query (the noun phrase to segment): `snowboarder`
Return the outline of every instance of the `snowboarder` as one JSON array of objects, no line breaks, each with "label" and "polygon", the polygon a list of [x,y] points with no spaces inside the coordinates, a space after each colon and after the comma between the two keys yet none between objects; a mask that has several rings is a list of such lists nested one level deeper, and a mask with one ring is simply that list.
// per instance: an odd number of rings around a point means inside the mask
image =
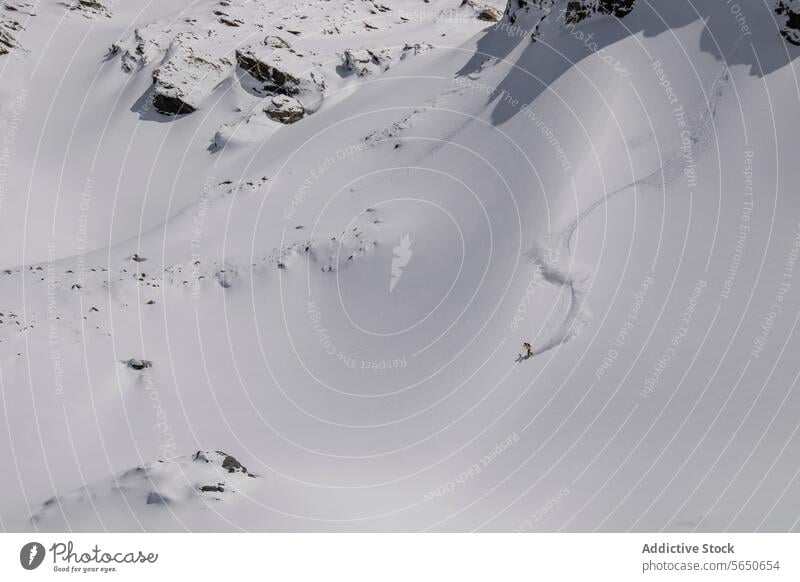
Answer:
[{"label": "snowboarder", "polygon": [[528,342],[523,342],[523,347],[526,351],[526,358],[528,358],[532,356],[532,348],[530,343]]}]

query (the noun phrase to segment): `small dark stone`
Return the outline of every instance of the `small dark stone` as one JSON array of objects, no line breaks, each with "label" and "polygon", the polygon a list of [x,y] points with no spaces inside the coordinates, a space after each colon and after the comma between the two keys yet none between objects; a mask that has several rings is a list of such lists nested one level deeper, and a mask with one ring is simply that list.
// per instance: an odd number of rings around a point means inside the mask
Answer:
[{"label": "small dark stone", "polygon": [[135,370],[141,370],[152,367],[152,362],[148,360],[142,360],[131,358],[125,364],[129,367]]}]

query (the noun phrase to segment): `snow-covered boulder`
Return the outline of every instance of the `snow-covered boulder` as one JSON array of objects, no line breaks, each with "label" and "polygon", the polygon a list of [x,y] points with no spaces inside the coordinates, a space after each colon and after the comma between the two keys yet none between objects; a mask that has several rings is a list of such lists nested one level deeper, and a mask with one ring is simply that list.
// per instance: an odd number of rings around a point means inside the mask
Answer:
[{"label": "snow-covered boulder", "polygon": [[69,0],[63,3],[65,3],[69,10],[79,12],[85,16],[90,18],[100,16],[111,17],[110,9],[111,1],[109,0]]},{"label": "snow-covered boulder", "polygon": [[194,455],[177,457],[169,460],[160,460],[135,467],[111,478],[47,500],[32,517],[32,521],[44,527],[49,526],[49,521],[63,519],[64,515],[77,514],[84,512],[94,513],[95,508],[116,506],[136,508],[143,506],[176,506],[194,503],[233,502],[239,493],[249,490],[257,477],[251,473],[234,457],[222,451],[198,451]]},{"label": "snow-covered boulder", "polygon": [[353,73],[361,77],[388,70],[395,62],[430,50],[433,46],[428,43],[416,43],[412,44],[406,44],[401,48],[394,47],[345,49],[342,54],[342,63],[341,68],[346,74]]},{"label": "snow-covered boulder", "polygon": [[152,367],[152,361],[140,359],[132,358],[124,362],[127,367],[135,370],[140,371]]},{"label": "snow-covered boulder", "polygon": [[212,151],[216,151],[230,144],[249,144],[261,142],[269,138],[282,124],[287,125],[292,124],[305,117],[307,113],[302,103],[294,97],[283,95],[272,95],[243,118],[235,122],[223,124],[217,131],[211,146]]},{"label": "snow-covered boulder", "polygon": [[218,56],[205,50],[200,38],[196,33],[186,32],[178,35],[172,43],[163,62],[153,73],[154,86],[153,91],[153,104],[156,110],[164,114],[173,115],[190,113],[197,109],[202,101],[223,81],[232,73],[234,65],[232,60],[225,56]]},{"label": "snow-covered boulder", "polygon": [[324,79],[309,58],[289,48],[277,48],[263,44],[258,44],[236,51],[238,65],[257,79],[265,83],[264,87],[266,91],[287,95],[295,95],[309,92],[314,93],[321,92],[325,86]]},{"label": "snow-covered boulder", "polygon": [[149,63],[154,62],[163,57],[166,51],[162,45],[164,37],[163,28],[157,23],[149,23],[134,30],[133,35],[122,39],[112,45],[107,57],[120,56],[120,67],[126,72],[131,72],[139,70]]},{"label": "snow-covered boulder", "polygon": [[478,19],[490,22],[496,22],[500,20],[502,16],[501,12],[495,8],[487,5],[482,8],[478,15]]},{"label": "snow-covered boulder", "polygon": [[292,124],[304,117],[305,111],[301,103],[295,98],[284,95],[276,95],[271,98],[263,110],[270,118],[284,124]]},{"label": "snow-covered boulder", "polygon": [[481,2],[477,0],[462,0],[461,7],[467,7],[471,9],[479,20],[490,22],[497,22],[501,20],[503,13],[493,6]]},{"label": "snow-covered boulder", "polygon": [[381,72],[386,70],[390,67],[393,57],[391,49],[387,48],[370,50],[372,49],[360,48],[362,49],[346,49],[343,53],[343,61],[342,65],[345,71],[354,73],[360,76],[366,76],[374,72]]},{"label": "snow-covered boulder", "polygon": [[401,51],[400,58],[403,59],[423,53],[429,51],[434,47],[429,43],[415,43],[413,44],[405,44]]}]

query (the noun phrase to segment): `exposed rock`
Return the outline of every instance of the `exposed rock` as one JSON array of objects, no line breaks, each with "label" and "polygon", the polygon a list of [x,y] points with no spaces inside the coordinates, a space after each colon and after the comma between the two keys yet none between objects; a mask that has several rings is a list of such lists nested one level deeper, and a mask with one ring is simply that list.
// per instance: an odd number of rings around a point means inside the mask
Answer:
[{"label": "exposed rock", "polygon": [[218,21],[222,24],[232,27],[238,27],[246,23],[242,19],[235,17],[231,15],[227,12],[220,10],[214,10],[213,14],[218,17]]},{"label": "exposed rock", "polygon": [[567,24],[576,24],[597,14],[602,14],[614,16],[618,18],[622,18],[631,12],[634,8],[636,0],[570,0],[567,4],[564,19]]},{"label": "exposed rock", "polygon": [[160,45],[164,34],[158,23],[151,23],[134,30],[133,36],[119,41],[113,44],[109,52],[108,57],[119,55],[121,68],[127,72],[138,70],[147,64],[162,57],[166,50]]},{"label": "exposed rock", "polygon": [[236,458],[220,450],[212,451],[206,451],[198,450],[192,458],[193,462],[200,462],[216,464],[220,465],[227,473],[240,473],[252,477],[256,476],[247,471],[246,467],[241,464]]},{"label": "exposed rock", "polygon": [[291,96],[302,94],[321,96],[325,86],[324,77],[308,59],[290,48],[278,48],[260,43],[236,51],[237,62],[240,67],[248,72],[257,79],[265,83],[264,91]]},{"label": "exposed rock", "polygon": [[[113,44],[107,54],[107,60],[118,57],[122,70],[131,73],[144,70],[154,81],[146,102],[136,105],[141,116],[151,109],[170,116],[193,113],[223,81],[231,84],[230,96],[242,104],[238,111],[249,111],[237,119],[226,121],[214,143],[262,138],[264,133],[274,131],[272,121],[291,123],[298,119],[299,112],[294,105],[285,113],[286,100],[281,107],[269,107],[265,113],[256,103],[256,99],[278,95],[293,97],[302,105],[304,116],[312,114],[321,105],[327,86],[325,75],[329,63],[347,47],[345,36],[362,34],[367,18],[380,15],[369,27],[387,31],[402,26],[408,19],[387,17],[395,7],[372,0],[343,0],[333,11],[329,2],[310,2],[278,18],[275,3],[246,0],[222,0],[212,3],[195,3],[177,16],[141,24]],[[360,76],[384,71],[399,59],[428,50],[431,46],[412,33],[415,41],[402,48],[355,48],[345,54],[346,67],[352,67]],[[310,35],[335,35],[343,38],[317,44],[320,52],[296,49],[287,39],[295,40],[290,34],[304,39]],[[63,0],[72,8],[95,12],[112,7],[113,0]],[[475,17],[495,18],[497,13],[486,0],[469,0],[475,3]],[[403,0],[397,8],[413,6],[413,0]],[[253,108],[257,108],[258,115],[252,115]]]},{"label": "exposed rock", "polygon": [[531,27],[530,23],[526,27],[533,41],[537,40],[540,27],[546,18],[556,18],[563,21],[565,26],[574,26],[580,22],[597,15],[607,15],[622,18],[628,14],[634,9],[636,0],[568,0],[564,5],[557,0],[509,0],[505,13],[506,25],[511,25],[509,33],[526,32],[521,29],[513,28],[521,17],[525,16],[529,22],[532,17],[536,23]]},{"label": "exposed rock", "polygon": [[431,49],[432,45],[425,43],[416,43],[412,44],[405,44],[402,49],[390,48],[370,49],[366,48],[354,49],[346,49],[342,55],[342,68],[347,72],[352,72],[361,77],[388,70],[395,61],[419,54]]},{"label": "exposed rock", "polygon": [[153,73],[153,107],[163,114],[174,115],[190,113],[197,109],[202,101],[233,71],[233,62],[225,56],[219,57],[209,53],[201,46],[200,38],[195,33],[181,33],[173,40],[162,63]]},{"label": "exposed rock", "polygon": [[29,16],[35,16],[36,14],[35,9],[37,4],[32,0],[4,0],[2,6],[6,11],[15,12]]},{"label": "exposed rock", "polygon": [[229,275],[225,269],[215,272],[215,278],[219,284],[222,288],[227,289],[232,286],[229,279]]},{"label": "exposed rock", "polygon": [[183,100],[182,98],[174,94],[176,92],[173,86],[161,84],[157,86],[158,90],[153,92],[153,107],[162,114],[174,116],[188,114],[195,111],[196,107]]},{"label": "exposed rock", "polygon": [[211,499],[221,502],[233,502],[240,491],[247,491],[255,485],[257,476],[249,472],[232,456],[220,451],[198,451],[195,455],[175,457],[168,461],[161,460],[138,466],[101,482],[91,484],[69,493],[48,499],[32,517],[33,523],[42,524],[63,519],[65,514],[91,512],[94,502],[108,502],[109,498],[122,497],[121,502],[134,509],[138,506],[170,506],[173,511],[182,505],[194,503],[208,503]]},{"label": "exposed rock", "polygon": [[423,53],[429,51],[434,47],[428,43],[416,43],[414,44],[405,44],[401,52],[400,58],[403,59]]},{"label": "exposed rock", "polygon": [[490,5],[482,3],[477,0],[462,0],[461,7],[468,7],[472,9],[477,19],[489,22],[498,22],[502,17],[502,13],[497,9]]},{"label": "exposed rock", "polygon": [[390,67],[393,57],[391,49],[386,48],[370,50],[365,48],[359,49],[346,49],[343,53],[343,66],[346,71],[354,72],[359,76],[365,76],[377,71],[381,72],[386,70]]},{"label": "exposed rock", "polygon": [[411,112],[406,114],[400,119],[387,127],[374,130],[364,137],[365,143],[371,146],[393,140],[402,136],[412,125],[412,121],[422,115],[424,110],[420,109],[416,109]]},{"label": "exposed rock", "polygon": [[[539,26],[542,22],[553,10],[556,4],[556,0],[509,0],[506,6],[505,18],[512,27],[523,14],[534,12],[538,17],[538,21],[533,31],[534,36]],[[513,33],[514,29],[509,29],[508,33]]]},{"label": "exposed rock", "polygon": [[346,49],[343,54],[343,66],[346,71],[350,72],[354,72],[360,76],[364,76],[370,73],[371,65],[376,65],[380,63],[373,52],[367,49]]},{"label": "exposed rock", "polygon": [[103,16],[107,17],[111,17],[109,6],[111,0],[71,0],[64,3],[70,11],[78,11],[87,17]]},{"label": "exposed rock", "polygon": [[484,6],[478,15],[478,19],[489,22],[497,22],[501,19],[502,15],[500,11],[495,8],[491,6]]},{"label": "exposed rock", "polygon": [[17,33],[25,29],[19,22],[5,15],[0,15],[0,55],[10,54],[11,50],[19,47],[16,37]]},{"label": "exposed rock", "polygon": [[152,361],[132,358],[124,362],[129,368],[136,370],[143,370],[152,367]]},{"label": "exposed rock", "polygon": [[304,117],[305,111],[301,103],[295,98],[283,95],[276,95],[270,99],[269,104],[264,107],[264,112],[271,118],[283,124],[292,124]]},{"label": "exposed rock", "polygon": [[155,492],[150,492],[147,497],[146,502],[147,505],[156,504],[166,504],[169,502],[169,498],[166,498]]},{"label": "exposed rock", "polygon": [[290,43],[285,40],[279,36],[273,35],[268,35],[262,43],[265,46],[275,49],[281,48],[289,50],[292,52],[295,52]]},{"label": "exposed rock", "polygon": [[232,456],[228,455],[221,451],[215,451],[219,454],[224,456],[222,463],[222,467],[228,471],[228,473],[234,473],[236,472],[247,473],[247,469],[236,459]]},{"label": "exposed rock", "polygon": [[779,31],[786,41],[796,46],[800,46],[800,4],[794,0],[777,0],[775,7],[775,13],[780,16],[779,21],[783,20]]}]

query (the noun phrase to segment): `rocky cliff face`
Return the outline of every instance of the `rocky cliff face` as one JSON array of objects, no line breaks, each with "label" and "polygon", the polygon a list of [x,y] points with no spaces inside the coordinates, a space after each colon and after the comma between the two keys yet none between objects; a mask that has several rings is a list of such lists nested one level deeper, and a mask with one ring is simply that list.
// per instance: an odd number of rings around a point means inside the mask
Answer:
[{"label": "rocky cliff face", "polygon": [[[303,1],[287,11],[278,2],[251,2],[244,0],[224,0],[212,5],[193,6],[176,18],[141,25],[112,45],[108,58],[117,59],[122,70],[130,74],[150,71],[153,82],[151,100],[153,108],[161,114],[173,116],[193,113],[223,82],[228,82],[255,98],[266,100],[264,107],[256,106],[265,119],[281,123],[292,123],[318,109],[332,85],[351,75],[355,79],[385,71],[400,60],[429,50],[433,46],[420,37],[420,23],[440,21],[441,27],[427,26],[431,42],[444,35],[444,27],[466,28],[464,22],[474,21],[474,31],[500,18],[500,12],[489,4],[470,0],[459,5],[430,7],[419,0],[401,0],[390,6],[361,0],[343,0],[333,12],[327,3]],[[93,0],[71,2],[70,8],[93,14],[102,14],[105,5]],[[397,34],[403,41],[397,44]]]},{"label": "rocky cliff face", "polygon": [[31,0],[5,0],[2,4],[2,8],[0,12],[0,55],[4,55],[9,53],[14,49],[20,48],[17,38],[20,32],[24,31],[24,27],[22,23],[24,19],[35,16],[34,5]]},{"label": "rocky cliff face", "polygon": [[63,3],[72,11],[77,11],[81,13],[86,17],[91,18],[99,16],[110,17],[111,13],[110,8],[111,0],[70,0]]},{"label": "rocky cliff face", "polygon": [[621,18],[630,13],[634,8],[636,0],[572,0],[566,3],[565,21],[568,23],[576,23],[599,14],[610,15]]},{"label": "rocky cliff face", "polygon": [[780,33],[786,41],[794,45],[800,46],[800,3],[796,0],[777,0],[775,7],[775,11],[778,16],[781,23]]},{"label": "rocky cliff face", "polygon": [[8,54],[10,51],[18,46],[16,38],[16,33],[22,29],[21,24],[15,20],[5,17],[0,18],[0,55]]},{"label": "rocky cliff face", "polygon": [[630,13],[635,8],[636,0],[509,0],[505,14],[511,23],[515,23],[522,15],[531,14],[541,14],[542,19],[550,13],[563,14],[564,21],[568,24],[575,24],[597,15],[609,15],[621,18]]},{"label": "rocky cliff face", "polygon": [[[503,18],[506,25],[516,25],[522,17],[537,19],[531,29],[532,40],[535,40],[540,24],[552,14],[556,17],[561,17],[566,26],[573,25],[597,16],[611,16],[622,19],[636,9],[637,0],[509,0]],[[800,46],[800,0],[770,0],[781,24],[779,31],[785,40],[793,45]]]}]

